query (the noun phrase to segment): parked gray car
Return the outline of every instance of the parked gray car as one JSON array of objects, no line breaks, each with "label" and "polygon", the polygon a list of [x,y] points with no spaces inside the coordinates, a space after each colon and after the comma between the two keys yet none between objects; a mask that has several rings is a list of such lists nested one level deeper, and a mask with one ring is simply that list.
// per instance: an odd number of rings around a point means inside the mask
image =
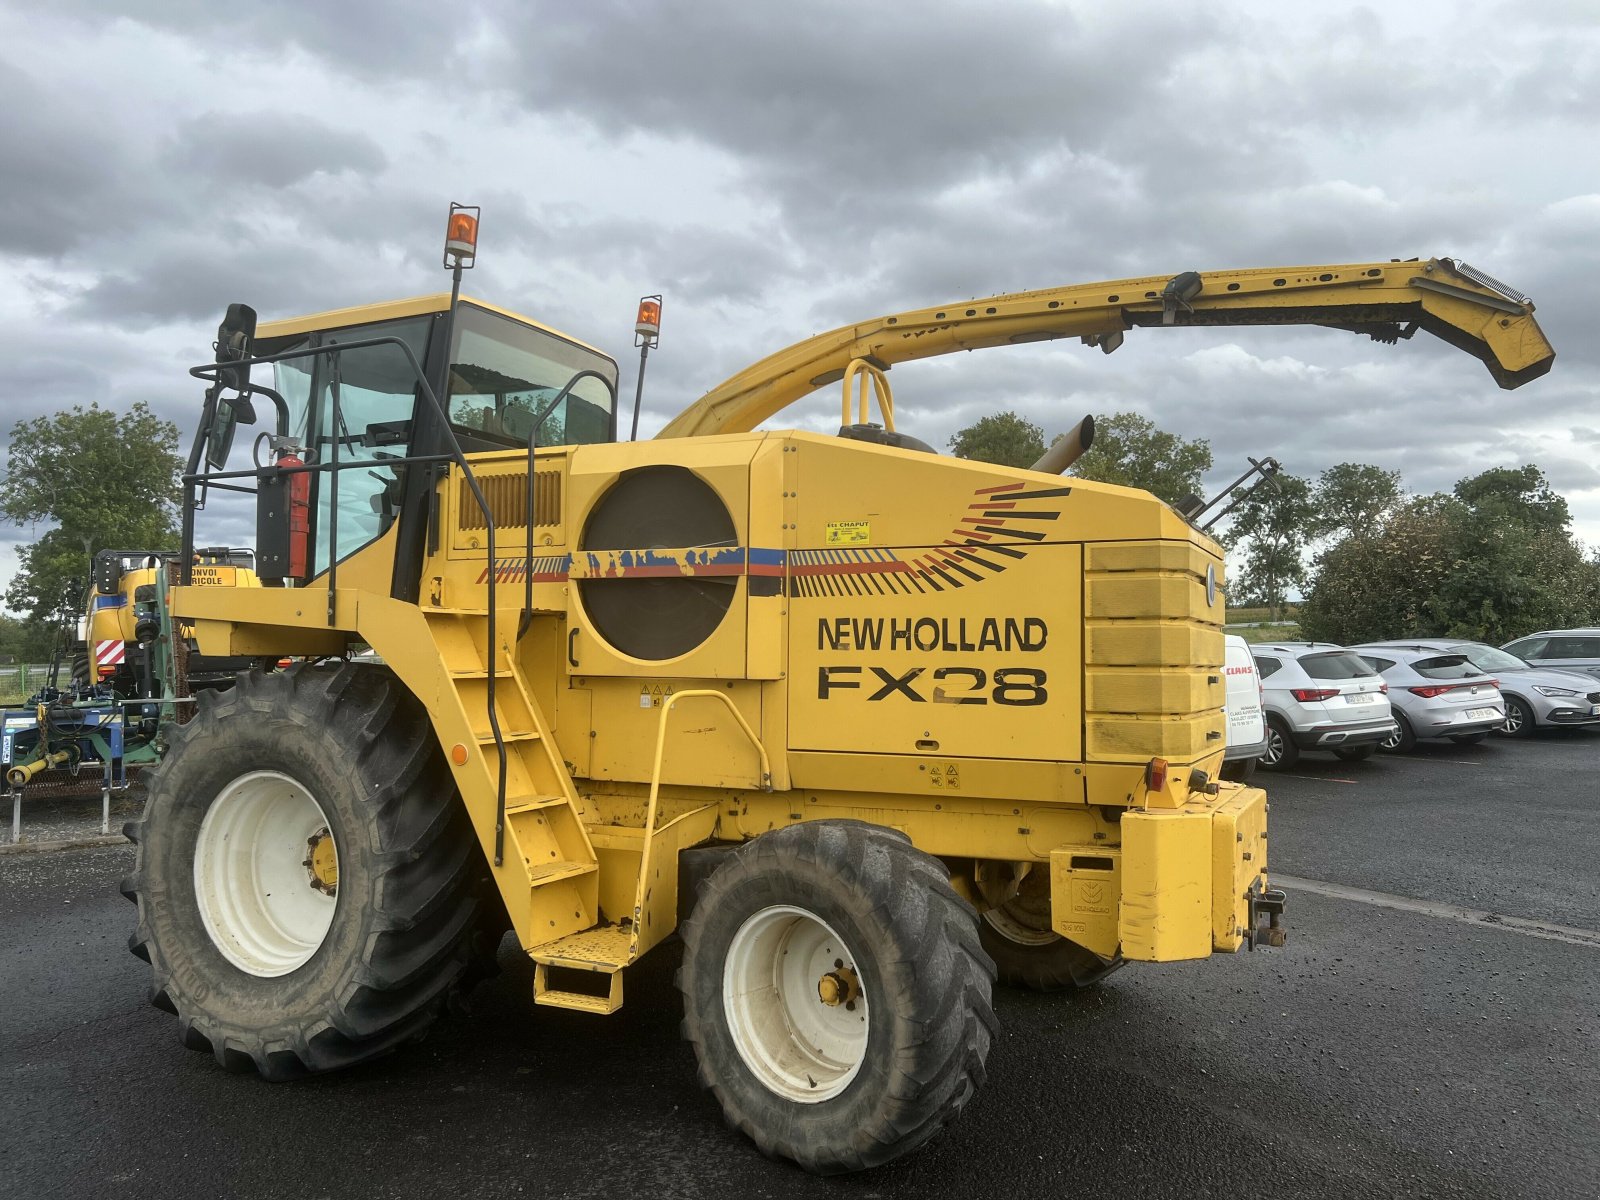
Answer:
[{"label": "parked gray car", "polygon": [[1397,725],[1396,731],[1381,745],[1384,750],[1408,751],[1421,739],[1446,738],[1459,742],[1478,742],[1504,723],[1505,712],[1496,680],[1473,665],[1463,654],[1385,645],[1366,644],[1349,648],[1386,680]]},{"label": "parked gray car", "polygon": [[1506,644],[1501,648],[1528,662],[1531,666],[1563,670],[1578,670],[1600,678],[1600,628],[1582,628],[1539,632]]},{"label": "parked gray car", "polygon": [[1558,670],[1533,666],[1508,651],[1480,643],[1441,639],[1368,643],[1375,648],[1384,646],[1464,655],[1474,666],[1497,679],[1507,715],[1501,731],[1511,736],[1527,736],[1537,729],[1553,726],[1600,725],[1600,681],[1578,669]]}]

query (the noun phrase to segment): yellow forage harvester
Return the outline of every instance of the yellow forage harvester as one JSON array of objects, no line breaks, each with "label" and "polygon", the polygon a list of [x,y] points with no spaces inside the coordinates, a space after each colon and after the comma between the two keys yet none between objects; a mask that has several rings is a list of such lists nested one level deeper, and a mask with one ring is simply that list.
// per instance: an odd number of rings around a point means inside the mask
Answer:
[{"label": "yellow forage harvester", "polygon": [[[477,255],[477,210],[451,206],[451,293],[267,322],[235,304],[221,326],[189,472],[182,566],[191,560],[196,494],[223,485],[255,491],[259,587],[177,585],[171,603],[208,655],[298,660],[207,695],[153,777],[129,892],[139,906],[135,951],[151,963],[154,1002],[178,1015],[185,1043],[275,1080],[343,1066],[395,1049],[424,1029],[510,932],[535,965],[534,1001],[604,1015],[622,1005],[625,970],[674,932],[682,934],[683,1029],[728,1120],[762,1148],[823,1173],[869,1168],[916,1148],[955,1118],[978,1084],[995,1029],[992,983],[1049,989],[1089,986],[1124,964],[1171,962],[1283,941],[1283,895],[1268,883],[1266,794],[1219,778],[1224,748],[1224,552],[1192,519],[1144,492],[1059,475],[1093,438],[1088,421],[1033,470],[944,457],[897,428],[888,371],[901,360],[1062,337],[1112,352],[1134,328],[1314,323],[1394,342],[1423,329],[1480,358],[1508,389],[1545,373],[1554,358],[1525,297],[1451,259],[1175,274],[1006,295],[870,319],[782,349],[709,391],[650,441],[617,443],[617,363],[601,351],[513,312],[460,295],[461,274]],[[815,389],[842,385],[841,428],[835,436],[757,427]],[[229,456],[236,427],[256,423],[253,456]]]}]

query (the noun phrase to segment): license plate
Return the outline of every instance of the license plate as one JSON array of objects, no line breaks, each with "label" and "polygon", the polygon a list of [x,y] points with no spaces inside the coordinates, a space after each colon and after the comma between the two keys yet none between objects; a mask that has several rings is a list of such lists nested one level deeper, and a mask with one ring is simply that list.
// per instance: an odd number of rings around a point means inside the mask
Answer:
[{"label": "license plate", "polygon": [[195,586],[236,586],[237,568],[233,566],[212,566],[196,565],[191,568],[191,583]]},{"label": "license plate", "polygon": [[1379,698],[1376,693],[1358,693],[1356,694],[1350,694],[1345,697],[1348,703],[1375,703]]},{"label": "license plate", "polygon": [[1501,718],[1503,715],[1500,710],[1493,708],[1478,708],[1466,710],[1466,717],[1473,719],[1494,719]]},{"label": "license plate", "polygon": [[1590,705],[1589,712],[1590,715],[1600,715],[1600,704]]}]

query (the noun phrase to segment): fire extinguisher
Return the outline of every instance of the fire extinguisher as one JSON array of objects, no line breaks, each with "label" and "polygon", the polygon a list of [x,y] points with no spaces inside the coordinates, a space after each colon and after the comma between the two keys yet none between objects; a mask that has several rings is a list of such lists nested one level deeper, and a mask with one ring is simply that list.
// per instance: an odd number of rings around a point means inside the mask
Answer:
[{"label": "fire extinguisher", "polygon": [[[287,477],[288,561],[288,575],[298,581],[308,578],[308,545],[310,525],[310,498],[311,476],[309,472],[301,471]],[[276,464],[280,469],[302,467],[306,464],[299,454],[300,447],[296,442],[290,441],[278,448]]]},{"label": "fire extinguisher", "polygon": [[[297,437],[263,434],[257,440],[255,460],[258,468],[257,495],[257,575],[264,586],[282,586],[287,582],[304,583],[310,574],[309,550],[311,473],[300,469],[306,465],[303,447]],[[261,451],[264,442],[269,452],[270,463],[262,461]]]}]

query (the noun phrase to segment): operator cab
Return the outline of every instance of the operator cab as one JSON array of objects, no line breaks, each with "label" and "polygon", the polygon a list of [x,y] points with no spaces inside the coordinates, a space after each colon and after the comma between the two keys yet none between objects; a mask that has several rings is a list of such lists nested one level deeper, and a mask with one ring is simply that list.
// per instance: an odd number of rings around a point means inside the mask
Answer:
[{"label": "operator cab", "polygon": [[[297,456],[310,465],[377,460],[380,465],[337,471],[307,473],[305,575],[314,578],[400,524],[395,557],[394,596],[414,600],[424,546],[427,500],[435,479],[430,464],[404,464],[400,459],[448,453],[451,433],[465,454],[527,449],[538,415],[567,387],[568,392],[537,429],[538,445],[573,445],[615,441],[617,363],[598,350],[509,311],[461,296],[452,323],[449,292],[261,324],[248,348],[253,359],[315,350],[272,363],[272,386],[288,406],[287,433],[298,445]],[[388,344],[334,350],[376,338],[395,338],[409,350],[448,414],[448,435],[416,383],[415,371],[400,345]],[[271,457],[257,446],[257,467]]]}]

